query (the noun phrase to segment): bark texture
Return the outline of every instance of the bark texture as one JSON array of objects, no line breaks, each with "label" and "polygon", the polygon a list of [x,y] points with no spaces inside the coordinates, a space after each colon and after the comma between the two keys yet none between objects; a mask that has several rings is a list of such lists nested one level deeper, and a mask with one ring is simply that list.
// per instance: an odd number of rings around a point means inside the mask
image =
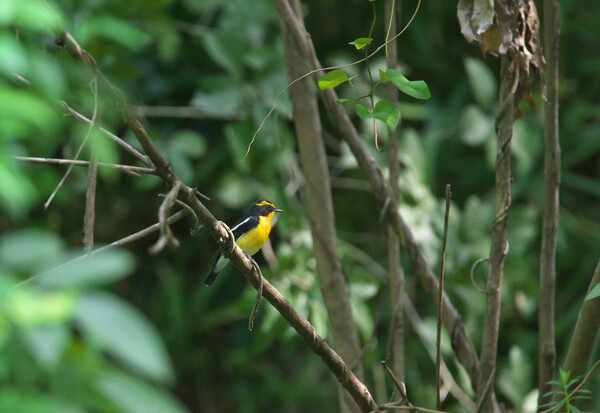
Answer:
[{"label": "bark texture", "polygon": [[538,357],[539,391],[538,406],[547,403],[552,398],[542,396],[550,391],[552,387],[547,383],[554,378],[556,367],[555,316],[556,245],[559,214],[559,195],[561,154],[559,138],[558,101],[558,55],[559,35],[558,2],[554,0],[544,0],[544,30],[546,69],[544,83],[546,98],[544,103],[545,115],[544,193],[543,223],[540,255],[539,308],[538,318],[539,330],[539,342]]},{"label": "bark texture", "polygon": [[[289,90],[292,103],[292,111],[300,159],[305,178],[304,196],[312,235],[318,280],[328,314],[335,346],[346,363],[355,367],[354,372],[360,379],[363,375],[362,363],[356,362],[360,356],[360,346],[348,292],[348,288],[341,264],[337,255],[335,221],[325,149],[323,141],[316,92],[309,76],[295,83]],[[308,56],[306,43],[298,43],[282,18],[280,18],[288,76],[291,82],[309,72]],[[279,13],[283,14],[282,7],[291,6],[299,24],[302,25],[299,3],[295,0],[288,2],[284,0],[277,2]],[[354,412],[359,410],[349,394],[345,392],[342,398],[343,411]]]},{"label": "bark texture", "polygon": [[508,55],[502,55],[501,61],[500,109],[496,119],[497,153],[495,172],[495,197],[490,256],[490,268],[487,276],[486,295],[486,304],[484,318],[480,364],[480,371],[477,389],[477,400],[478,410],[484,412],[492,412],[492,406],[499,326],[501,307],[501,293],[504,270],[504,260],[508,250],[507,234],[508,216],[511,200],[510,194],[511,172],[511,145],[515,112],[515,93],[518,82],[518,69],[516,61]]},{"label": "bark texture", "polygon": [[[600,297],[588,301],[584,301],[580,310],[563,367],[563,371],[571,371],[570,377],[573,378],[585,374],[589,366],[600,326]],[[597,264],[589,287],[586,296],[594,287],[600,283],[600,259]],[[576,403],[575,399],[570,403]]]},{"label": "bark texture", "polygon": [[[391,320],[390,331],[390,346],[389,351],[391,358],[391,369],[400,382],[405,380],[404,337],[404,322],[402,301],[404,294],[404,275],[400,263],[400,244],[399,237],[389,223],[387,227],[388,247],[388,265],[390,292]],[[399,123],[398,128],[389,134],[388,153],[390,193],[397,201],[399,198],[399,190],[398,186],[399,172],[398,147],[398,133]],[[396,21],[399,8],[399,1],[386,0],[385,7],[385,26],[393,36],[396,32]],[[398,63],[397,40],[388,43],[388,68],[397,68]],[[388,83],[388,98],[395,106],[398,102],[398,90],[393,84]],[[396,2],[396,10],[392,9]]]}]

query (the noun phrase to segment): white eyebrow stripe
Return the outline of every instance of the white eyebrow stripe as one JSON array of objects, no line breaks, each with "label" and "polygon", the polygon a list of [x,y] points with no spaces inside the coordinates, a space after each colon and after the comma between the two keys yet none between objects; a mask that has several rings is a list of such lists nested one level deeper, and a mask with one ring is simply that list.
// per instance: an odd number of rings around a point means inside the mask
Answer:
[{"label": "white eyebrow stripe", "polygon": [[251,219],[251,217],[249,217],[247,218],[233,227],[232,229],[231,227],[231,231],[234,231]]}]

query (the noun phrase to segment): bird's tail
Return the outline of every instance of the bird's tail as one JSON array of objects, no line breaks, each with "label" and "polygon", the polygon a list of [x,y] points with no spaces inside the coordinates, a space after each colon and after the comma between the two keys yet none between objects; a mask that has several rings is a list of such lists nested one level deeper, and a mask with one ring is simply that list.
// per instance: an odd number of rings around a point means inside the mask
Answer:
[{"label": "bird's tail", "polygon": [[220,251],[217,252],[211,261],[211,265],[210,266],[211,270],[204,282],[205,285],[210,286],[215,280],[218,275],[225,266],[229,263],[229,259],[222,256]]},{"label": "bird's tail", "polygon": [[212,272],[209,274],[204,282],[205,285],[208,286],[212,285],[219,273],[214,271],[210,271]]},{"label": "bird's tail", "polygon": [[211,261],[211,264],[209,268],[211,268],[211,269],[207,277],[204,282],[205,285],[208,286],[212,285],[218,275],[220,271],[217,267],[217,263],[219,262],[219,258],[221,257],[220,251],[217,251],[217,252]]}]

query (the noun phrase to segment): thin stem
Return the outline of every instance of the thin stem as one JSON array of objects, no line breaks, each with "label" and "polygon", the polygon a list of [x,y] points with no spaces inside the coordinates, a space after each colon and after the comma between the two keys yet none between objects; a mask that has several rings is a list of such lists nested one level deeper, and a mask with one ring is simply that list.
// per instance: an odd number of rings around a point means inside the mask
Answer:
[{"label": "thin stem", "polygon": [[[89,167],[90,163],[89,161],[78,160],[62,159],[53,158],[31,157],[14,156],[13,159],[36,164],[45,164],[68,165]],[[140,173],[156,175],[157,174],[156,169],[150,168],[127,165],[106,163],[102,162],[97,162],[98,167],[105,167],[114,168],[138,177]]]},{"label": "thin stem", "polygon": [[451,202],[451,196],[452,196],[450,184],[446,184],[446,203],[443,238],[441,263],[440,274],[438,307],[437,332],[437,345],[436,368],[437,397],[436,402],[436,406],[438,410],[441,408],[441,399],[440,395],[441,385],[441,334],[443,311],[443,294],[445,262],[448,227],[449,215]]},{"label": "thin stem", "polygon": [[[94,104],[93,115],[87,132],[74,157],[76,161],[90,136],[95,126],[98,114],[98,99],[97,82],[97,78],[95,75],[90,84],[94,98]],[[55,196],[66,180],[72,171],[73,165],[69,165],[69,167],[44,205],[44,209],[47,209]]]}]

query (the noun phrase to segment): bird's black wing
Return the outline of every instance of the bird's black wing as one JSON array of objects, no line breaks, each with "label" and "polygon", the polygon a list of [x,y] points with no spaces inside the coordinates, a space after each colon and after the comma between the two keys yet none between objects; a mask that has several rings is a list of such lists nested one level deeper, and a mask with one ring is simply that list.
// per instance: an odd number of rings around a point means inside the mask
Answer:
[{"label": "bird's black wing", "polygon": [[[231,230],[236,240],[243,234],[255,227],[259,224],[259,217],[255,216],[248,217],[244,217],[233,226]],[[215,256],[212,261],[211,267],[210,265],[211,270],[207,277],[205,281],[205,285],[209,286],[213,283],[219,273],[216,269],[218,263],[221,257],[221,252],[218,250]]]},{"label": "bird's black wing", "polygon": [[235,226],[231,228],[231,230],[236,240],[243,234],[255,227],[259,224],[259,217],[255,216],[251,216],[249,217],[245,217],[238,221]]}]

